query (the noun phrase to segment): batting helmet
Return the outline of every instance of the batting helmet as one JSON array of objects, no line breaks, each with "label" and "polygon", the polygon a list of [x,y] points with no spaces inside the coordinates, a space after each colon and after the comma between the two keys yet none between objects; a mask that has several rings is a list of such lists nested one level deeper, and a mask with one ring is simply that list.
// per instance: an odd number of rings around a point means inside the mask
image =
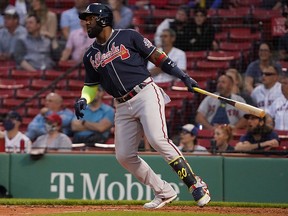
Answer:
[{"label": "batting helmet", "polygon": [[111,26],[113,25],[113,14],[110,8],[106,5],[98,3],[91,3],[86,9],[86,10],[79,14],[79,18],[82,20],[85,20],[87,16],[92,15],[96,15],[97,17],[97,24],[102,27]]}]

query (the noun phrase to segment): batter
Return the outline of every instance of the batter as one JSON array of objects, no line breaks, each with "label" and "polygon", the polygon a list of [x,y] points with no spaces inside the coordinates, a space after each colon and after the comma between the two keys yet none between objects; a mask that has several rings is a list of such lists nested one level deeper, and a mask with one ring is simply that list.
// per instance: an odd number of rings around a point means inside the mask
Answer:
[{"label": "batter", "polygon": [[85,11],[79,14],[79,18],[86,21],[88,36],[91,38],[96,38],[94,42],[84,55],[83,60],[86,72],[84,84],[82,91],[81,97],[75,104],[75,113],[78,118],[82,118],[84,114],[80,111],[85,109],[88,103],[92,101],[96,93],[98,84],[101,84],[106,91],[115,98],[115,105],[116,109],[115,118],[115,143],[116,157],[119,163],[131,173],[142,183],[151,187],[154,191],[155,197],[152,201],[145,204],[143,208],[153,209],[160,208],[177,198],[177,194],[170,184],[160,178],[150,167],[145,161],[138,156],[138,145],[144,133],[152,147],[159,152],[175,171],[186,185],[197,203],[201,207],[207,204],[210,200],[210,195],[206,184],[197,176],[192,171],[192,170],[181,153],[168,137],[165,115],[165,99],[167,96],[162,89],[157,86],[153,81],[145,63],[149,60],[165,72],[182,80],[191,92],[193,92],[193,87],[198,87],[198,83],[177,67],[175,63],[164,53],[157,50],[155,46],[147,39],[137,32],[130,29],[112,29],[113,19],[113,15],[111,10],[107,5],[96,3],[89,5]]}]

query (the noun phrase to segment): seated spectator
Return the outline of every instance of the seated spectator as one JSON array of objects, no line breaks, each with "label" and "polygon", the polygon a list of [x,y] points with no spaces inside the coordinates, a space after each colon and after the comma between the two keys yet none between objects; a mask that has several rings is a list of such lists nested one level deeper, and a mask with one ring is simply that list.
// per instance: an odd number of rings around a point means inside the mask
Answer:
[{"label": "seated spectator", "polygon": [[217,125],[214,131],[214,138],[215,146],[212,146],[212,152],[232,152],[234,151],[234,147],[229,144],[233,138],[232,127],[228,125],[223,124],[225,125]]},{"label": "seated spectator", "polygon": [[245,87],[245,91],[250,95],[255,87],[262,83],[261,78],[262,73],[264,69],[268,67],[272,64],[276,64],[275,65],[279,74],[282,72],[282,68],[280,64],[273,62],[271,50],[272,52],[271,46],[267,43],[264,42],[260,44],[258,53],[259,59],[258,59],[254,61],[249,64],[245,73],[244,83]]},{"label": "seated spectator", "polygon": [[75,0],[75,3],[73,8],[66,10],[61,13],[60,24],[60,26],[64,40],[67,40],[69,35],[71,31],[82,28],[81,27],[80,22],[80,20],[78,16],[79,13],[86,9],[86,8],[89,4],[89,0]]},{"label": "seated spectator", "polygon": [[180,143],[178,148],[183,152],[188,152],[193,154],[202,153],[207,154],[209,153],[206,148],[202,146],[197,144],[197,142],[198,128],[196,127],[192,124],[187,124],[183,126],[182,125],[182,129],[180,133]]},{"label": "seated spectator", "polygon": [[61,118],[58,114],[54,113],[45,117],[45,127],[46,133],[38,137],[35,142],[33,142],[31,151],[40,149],[43,150],[50,150],[67,151],[71,150],[72,146],[72,143],[70,139],[66,134],[62,133],[61,132],[62,124],[62,120]]},{"label": "seated spectator", "polygon": [[5,140],[5,152],[8,152],[17,153],[22,151],[26,153],[30,151],[31,143],[30,139],[24,134],[20,131],[19,132],[19,128],[22,122],[22,118],[20,114],[16,111],[12,111],[7,114],[7,115],[3,122],[4,132],[0,132],[0,138],[4,138]]},{"label": "seated spectator", "polygon": [[192,22],[192,27],[191,36],[189,42],[189,44],[185,44],[188,48],[188,50],[195,51],[206,50],[210,50],[217,49],[218,46],[215,40],[214,41],[215,35],[215,30],[213,26],[207,20],[207,13],[206,9],[200,8],[196,8],[194,11],[194,22]]},{"label": "seated spectator", "polygon": [[48,8],[46,4],[45,0],[32,0],[31,3],[31,9],[30,14],[35,14],[40,18],[41,22],[41,29],[40,31],[41,35],[48,37],[50,39],[55,39],[56,37],[58,25],[58,22],[56,14],[50,10]]},{"label": "seated spectator", "polygon": [[89,104],[88,104],[87,108],[83,111],[84,115],[83,119],[79,120],[75,117],[72,123],[72,129],[74,133],[73,139],[73,143],[85,143],[89,144],[100,143],[104,143],[108,139],[110,134],[110,130],[114,123],[114,110],[111,106],[107,105],[102,102],[102,98],[104,93],[103,87],[98,87],[98,91],[96,96],[94,100]]},{"label": "seated spectator", "polygon": [[62,53],[60,60],[61,61],[72,60],[76,62],[78,62],[82,61],[83,56],[87,48],[93,43],[95,39],[92,39],[88,37],[86,23],[85,21],[81,20],[81,29],[77,29],[72,31],[69,35],[68,40],[66,44],[66,46]]},{"label": "seated spectator", "polygon": [[288,61],[288,20],[286,16],[285,25],[284,23],[285,29],[285,33],[280,38],[279,36],[278,49],[278,54],[279,60]]},{"label": "seated spectator", "polygon": [[286,72],[281,75],[280,81],[281,85],[281,92],[283,93],[278,95],[278,96],[270,106],[268,112],[267,112],[269,115],[267,121],[272,117],[274,121],[274,129],[279,130],[284,130],[288,131],[288,101],[288,72]]},{"label": "seated spectator", "polygon": [[252,91],[251,96],[255,103],[257,107],[258,107],[266,111],[268,110],[273,101],[281,95],[281,85],[278,81],[279,79],[279,75],[277,69],[274,65],[272,65],[263,69],[262,76],[262,84],[259,85]]},{"label": "seated spectator", "polygon": [[190,50],[188,45],[191,38],[191,34],[192,28],[191,30],[190,15],[190,9],[187,5],[183,5],[179,7],[177,11],[174,19],[168,18],[164,19],[157,27],[154,39],[155,44],[157,47],[161,47],[161,39],[160,37],[164,29],[169,29],[169,28],[173,29],[176,33],[176,39],[174,43],[174,46],[184,51]]},{"label": "seated spectator", "polygon": [[234,68],[230,68],[225,71],[226,76],[227,75],[230,76],[233,80],[233,84],[232,93],[238,95],[240,95],[247,103],[247,104],[255,106],[254,102],[251,97],[251,96],[246,93],[243,88],[244,88],[243,84],[243,80],[241,75],[238,71],[238,70]]},{"label": "seated spectator", "polygon": [[[186,71],[187,64],[186,60],[186,56],[185,52],[173,46],[174,43],[176,39],[176,34],[174,30],[170,29],[164,29],[161,35],[161,41],[162,47],[158,50],[164,51],[169,57],[169,58],[173,60],[181,70]],[[171,82],[173,81],[177,78],[175,77],[163,72],[160,68],[155,66],[154,64],[149,61],[147,67],[147,68],[150,72],[153,78],[154,82],[158,83],[167,82]]]},{"label": "seated spectator", "polygon": [[13,52],[14,54],[16,40],[21,36],[26,34],[27,32],[25,28],[19,24],[19,16],[15,9],[13,8],[9,8],[11,9],[6,9],[3,15],[4,15],[4,27],[0,29],[0,39],[1,37],[0,44],[0,60],[9,60],[13,59]]},{"label": "seated spectator", "polygon": [[13,6],[14,6],[16,10],[19,15],[19,21],[20,25],[25,25],[25,20],[27,16],[28,12],[29,7],[30,9],[30,1],[26,0],[15,0]]},{"label": "seated spectator", "polygon": [[246,134],[240,137],[240,142],[236,143],[235,150],[238,151],[243,151],[268,150],[274,147],[278,147],[279,145],[279,139],[277,133],[273,131],[270,127],[265,124],[265,117],[263,118],[258,117],[251,114],[245,114],[245,117],[248,121],[248,128]]},{"label": "seated spectator", "polygon": [[[212,97],[206,96],[202,102],[201,102],[197,111],[196,118],[196,122],[200,125],[205,129],[215,130],[213,128],[219,124],[228,124],[233,127],[238,128],[245,128],[247,123],[246,119],[244,117],[244,112],[232,106]],[[244,99],[240,96],[232,93],[233,84],[233,80],[231,77],[224,74],[219,77],[217,83],[217,91],[215,94],[241,102],[246,103]]]},{"label": "seated spectator", "polygon": [[51,114],[52,113],[56,113],[61,117],[62,121],[62,125],[61,129],[63,133],[69,136],[72,136],[71,127],[71,121],[72,121],[74,117],[74,113],[69,109],[63,107],[63,100],[61,96],[59,94],[55,93],[49,93],[46,97],[45,103],[45,107],[41,109],[39,114],[35,116],[31,122],[29,124],[27,129],[26,134],[30,139],[30,140],[34,141],[37,137],[46,133],[45,124],[45,117]]},{"label": "seated spectator", "polygon": [[109,5],[111,8],[113,12],[114,22],[113,28],[116,29],[126,29],[131,27],[132,25],[133,13],[131,9],[124,5],[125,0],[108,0]]},{"label": "seated spectator", "polygon": [[18,69],[21,69],[29,71],[34,71],[41,70],[50,69],[54,67],[55,63],[52,58],[53,56],[53,52],[57,54],[57,48],[51,44],[51,40],[45,37],[40,35],[41,23],[40,18],[34,15],[29,15],[26,20],[26,27],[28,34],[24,36],[19,38],[16,42],[15,47],[15,52],[14,57],[17,64]]},{"label": "seated spectator", "polygon": [[0,3],[0,27],[1,29],[4,25],[4,18],[3,14],[7,8],[8,9],[13,8],[13,5],[9,4],[9,0],[1,0]]}]

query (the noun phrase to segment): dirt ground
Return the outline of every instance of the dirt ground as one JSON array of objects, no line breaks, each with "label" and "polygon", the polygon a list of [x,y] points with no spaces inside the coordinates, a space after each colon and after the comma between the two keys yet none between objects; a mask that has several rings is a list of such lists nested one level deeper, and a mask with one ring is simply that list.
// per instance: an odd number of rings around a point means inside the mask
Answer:
[{"label": "dirt ground", "polygon": [[[144,210],[141,206],[118,205],[113,205],[105,206],[107,205],[97,206],[93,206],[89,205],[85,206],[62,206],[58,205],[52,206],[24,206],[4,205],[0,205],[0,215],[3,216],[35,215],[59,213],[66,213],[79,212],[79,216],[83,212],[115,211],[130,210],[130,211],[137,210]],[[183,212],[206,213],[224,214],[249,214],[265,216],[288,216],[288,209],[282,208],[254,208],[232,207],[209,207],[201,208],[194,206],[166,206],[156,211],[178,212],[176,211]]]}]

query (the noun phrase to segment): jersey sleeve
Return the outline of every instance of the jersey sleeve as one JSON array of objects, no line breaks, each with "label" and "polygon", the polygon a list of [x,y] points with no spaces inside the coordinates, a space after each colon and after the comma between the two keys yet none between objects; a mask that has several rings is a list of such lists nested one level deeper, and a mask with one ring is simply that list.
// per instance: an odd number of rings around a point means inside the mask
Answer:
[{"label": "jersey sleeve", "polygon": [[139,33],[135,31],[131,31],[133,32],[131,38],[132,36],[133,44],[136,49],[144,59],[148,59],[149,57],[153,52],[156,48],[150,41],[149,39],[145,38]]}]

